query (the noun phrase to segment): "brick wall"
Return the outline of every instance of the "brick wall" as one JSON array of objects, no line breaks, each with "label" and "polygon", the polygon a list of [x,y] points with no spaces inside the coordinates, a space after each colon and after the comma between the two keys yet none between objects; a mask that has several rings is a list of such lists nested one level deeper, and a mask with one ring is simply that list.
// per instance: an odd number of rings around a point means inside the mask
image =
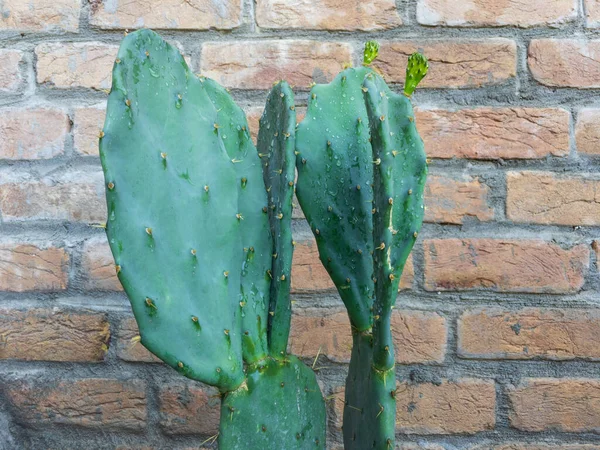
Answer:
[{"label": "brick wall", "polygon": [[[600,249],[600,0],[317,0],[237,0],[3,0],[0,11],[0,449],[207,449],[218,424],[218,401],[213,390],[184,379],[160,363],[135,340],[137,331],[128,302],[117,281],[103,230],[97,226],[106,217],[96,139],[102,124],[113,59],[124,29],[144,25],[158,29],[181,49],[193,68],[225,85],[248,113],[254,132],[269,85],[282,77],[295,85],[300,113],[305,110],[308,83],[328,81],[347,62],[359,63],[362,43],[374,37],[383,44],[377,65],[400,90],[407,54],[421,48],[430,59],[430,74],[415,96],[418,126],[432,161],[427,190],[426,221],[403,279],[393,322],[397,356],[399,448],[407,449],[600,449]],[[299,209],[294,226],[297,243],[293,279],[294,314],[290,348],[314,366],[328,401],[330,448],[339,448],[344,375],[351,350],[346,312],[317,256],[315,244]]]}]

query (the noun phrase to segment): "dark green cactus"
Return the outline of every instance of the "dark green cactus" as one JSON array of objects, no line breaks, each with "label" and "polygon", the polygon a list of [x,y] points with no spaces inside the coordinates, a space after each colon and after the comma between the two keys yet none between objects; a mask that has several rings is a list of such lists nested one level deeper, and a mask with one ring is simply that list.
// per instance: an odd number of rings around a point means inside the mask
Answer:
[{"label": "dark green cactus", "polygon": [[219,441],[221,449],[301,449],[325,448],[325,406],[313,372],[298,359],[286,354],[290,317],[289,287],[292,246],[289,223],[292,207],[295,118],[292,93],[285,83],[278,84],[270,95],[261,124],[259,143],[262,159],[252,143],[245,116],[226,90],[212,80],[194,76],[179,52],[150,30],[139,30],[124,38],[113,71],[113,83],[99,149],[105,175],[108,210],[107,234],[119,277],[129,298],[140,330],[142,344],[172,367],[188,377],[218,387],[222,396],[222,417]]},{"label": "dark green cactus", "polygon": [[[395,411],[395,361],[390,321],[403,268],[415,241],[423,219],[423,193],[427,170],[423,143],[416,130],[412,106],[408,97],[425,74],[426,60],[421,56],[412,55],[407,74],[407,95],[398,95],[392,92],[379,74],[367,67],[345,69],[330,84],[314,86],[310,93],[308,109],[304,120],[299,126],[296,134],[298,177],[297,194],[299,201],[316,238],[321,260],[332,278],[348,310],[353,333],[353,349],[346,389],[343,432],[346,449],[394,449]],[[372,61],[375,45],[365,47],[365,62]]]}]

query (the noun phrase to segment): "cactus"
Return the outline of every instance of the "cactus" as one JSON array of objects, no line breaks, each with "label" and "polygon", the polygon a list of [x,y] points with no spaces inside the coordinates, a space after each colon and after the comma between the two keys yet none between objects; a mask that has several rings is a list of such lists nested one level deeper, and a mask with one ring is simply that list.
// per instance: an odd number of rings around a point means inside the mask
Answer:
[{"label": "cactus", "polygon": [[325,448],[325,405],[313,372],[298,359],[286,353],[290,322],[289,286],[292,245],[289,222],[294,178],[295,115],[291,90],[281,82],[271,92],[261,123],[258,152],[252,143],[245,116],[226,90],[210,79],[193,75],[179,52],[150,30],[142,30],[129,34],[122,43],[115,62],[106,120],[100,139],[100,155],[105,176],[108,217],[106,230],[119,278],[129,298],[140,330],[142,345],[186,377],[218,387],[222,400],[219,444],[221,449],[285,449]]},{"label": "cactus", "polygon": [[[388,450],[394,448],[396,379],[394,352],[390,321],[403,268],[421,227],[423,216],[423,193],[427,170],[423,143],[416,130],[413,111],[409,96],[426,73],[427,63],[422,55],[414,54],[409,60],[405,95],[397,95],[390,90],[381,76],[369,67],[350,68],[343,71],[328,85],[315,85],[310,92],[307,116],[297,129],[296,138],[298,177],[297,196],[317,242],[320,258],[335,284],[349,314],[353,337],[353,347],[346,385],[343,430],[345,449],[375,448]],[[363,61],[368,64],[375,58],[378,45],[367,44]]]}]

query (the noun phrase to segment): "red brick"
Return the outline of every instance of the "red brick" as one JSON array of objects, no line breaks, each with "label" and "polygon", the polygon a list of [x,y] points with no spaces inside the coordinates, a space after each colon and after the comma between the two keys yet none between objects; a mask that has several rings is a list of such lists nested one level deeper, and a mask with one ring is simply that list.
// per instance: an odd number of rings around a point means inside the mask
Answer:
[{"label": "red brick", "polygon": [[24,159],[47,159],[64,153],[65,140],[70,128],[68,116],[65,112],[59,109],[47,107],[38,107],[36,108],[8,108],[0,109],[0,159],[9,159],[13,160]]},{"label": "red brick", "polygon": [[98,362],[103,360],[108,347],[110,333],[109,324],[104,314],[94,313],[70,313],[62,311],[37,309],[25,311],[2,309],[0,313],[0,359],[15,359],[36,361]]},{"label": "red brick", "polygon": [[392,0],[354,0],[347,2],[340,2],[336,0],[320,0],[302,3],[291,0],[256,0],[256,17],[257,23],[261,28],[278,29],[293,29],[297,28],[317,30],[366,31],[372,31],[390,29],[401,25],[402,21],[396,7],[396,3]]},{"label": "red brick", "polygon": [[465,0],[458,3],[452,0],[419,0],[417,8],[417,19],[420,24],[430,25],[490,27],[511,25],[526,28],[538,25],[558,26],[577,19],[577,8],[575,2],[568,0],[539,1],[538,3],[507,0]]},{"label": "red brick", "polygon": [[577,148],[580,153],[586,154],[594,156],[600,155],[600,109],[581,109],[578,114],[575,132]]},{"label": "red brick", "polygon": [[[315,240],[311,238],[310,239],[297,241],[294,250],[292,270],[291,289],[295,293],[319,291],[333,290],[335,287],[325,268],[323,266],[319,258],[317,245]],[[399,290],[412,288],[414,277],[414,267],[411,255],[409,256],[399,284]]]},{"label": "red brick", "polygon": [[435,109],[418,111],[416,115],[418,129],[425,143],[425,148],[428,156],[434,158],[464,158],[490,160],[501,159],[535,159],[544,158],[549,155],[558,156],[567,156],[569,152],[569,128],[570,114],[567,110],[552,108],[476,108],[454,111]]},{"label": "red brick", "polygon": [[467,177],[457,180],[443,176],[430,175],[427,180],[424,196],[425,210],[424,220],[428,222],[458,224],[462,224],[466,217],[473,217],[480,221],[489,221],[494,219],[494,212],[488,203],[489,187],[480,182],[478,178]]},{"label": "red brick", "polygon": [[[322,310],[304,310],[302,315],[296,314],[292,315],[292,326],[289,340],[290,352],[299,356],[314,358],[317,354],[327,356],[330,360],[338,362],[349,362],[351,354],[352,340],[350,324],[346,311],[330,314],[323,314]],[[395,346],[396,362],[404,364],[442,362],[445,356],[447,336],[446,320],[437,314],[428,312],[403,310],[393,312],[391,323]]]},{"label": "red brick", "polygon": [[6,244],[0,244],[0,291],[22,292],[35,291],[54,291],[67,289],[68,271],[69,258],[64,249],[51,247],[47,248],[41,248],[28,244]]},{"label": "red brick", "polygon": [[99,134],[103,127],[106,113],[105,106],[106,105],[102,104],[91,107],[81,107],[75,109],[73,122],[74,148],[77,153],[83,155],[99,156]]},{"label": "red brick", "polygon": [[385,74],[386,82],[404,83],[407,60],[413,52],[422,51],[431,62],[428,74],[421,83],[419,87],[432,88],[475,88],[502,83],[516,77],[516,44],[512,40],[500,38],[475,40],[453,40],[385,41],[381,43],[379,57],[372,64]]},{"label": "red brick", "polygon": [[207,30],[211,29],[230,30],[238,27],[241,23],[241,1],[214,2],[209,0],[190,0],[186,1],[174,0],[163,0],[159,2],[149,3],[144,0],[134,0],[115,2],[108,0],[92,0],[90,12],[90,25],[104,29],[150,28],[156,29],[197,30]]},{"label": "red brick", "polygon": [[586,177],[583,173],[573,176],[556,175],[550,172],[507,172],[507,189],[506,210],[508,218],[516,222],[524,222],[541,224],[589,226],[600,225],[600,180]]},{"label": "red brick", "polygon": [[520,430],[531,432],[539,432],[547,430],[566,432],[600,432],[600,381],[593,379],[553,378],[524,379],[518,386],[510,388],[508,392],[511,408],[509,417],[511,426]]},{"label": "red brick", "polygon": [[4,392],[19,422],[30,426],[47,425],[75,425],[88,428],[141,430],[146,426],[146,405],[145,382],[138,380],[121,381],[110,379],[88,378],[90,379],[23,382],[12,382],[4,385]]},{"label": "red brick", "polygon": [[202,388],[180,383],[165,386],[161,388],[159,396],[161,417],[160,424],[166,434],[192,434],[213,435],[218,434],[220,414],[220,398],[216,390],[207,390]]},{"label": "red brick", "polygon": [[528,54],[528,64],[533,77],[542,84],[549,86],[587,88],[600,88],[600,40],[570,39],[535,39],[530,42]]},{"label": "red brick", "polygon": [[35,49],[37,60],[37,83],[42,84],[47,84],[52,87],[61,88],[89,88],[97,90],[107,89],[111,88],[112,68],[118,49],[117,45],[109,45],[97,42],[78,42],[76,43],[45,43],[38,45]]},{"label": "red brick", "polygon": [[161,362],[161,360],[148,351],[141,343],[139,339],[139,330],[136,322],[134,318],[129,318],[121,321],[116,333],[117,337],[115,345],[117,352],[117,356],[122,360],[134,362],[148,362],[152,363],[157,362]]},{"label": "red brick", "polygon": [[23,54],[20,50],[0,49],[0,91],[13,92],[20,87],[22,80],[19,68],[19,65],[23,58]]},{"label": "red brick", "polygon": [[492,239],[478,238],[480,239],[433,239],[424,241],[425,267],[425,289],[430,291],[463,290],[485,288],[500,292],[557,293],[570,293],[579,291],[584,282],[584,275],[588,270],[590,252],[588,246],[581,244],[569,249],[563,249],[554,243],[538,240]]},{"label": "red brick", "polygon": [[95,239],[91,239],[85,242],[83,249],[82,266],[84,274],[84,288],[92,290],[96,290],[119,291],[123,290],[122,286],[117,276],[115,268],[115,263],[109,246],[105,237]]},{"label": "red brick", "polygon": [[34,32],[54,32],[59,31],[74,32],[78,32],[79,26],[79,19],[81,4],[80,0],[3,0],[0,15],[0,30],[4,30]]},{"label": "red brick", "polygon": [[4,221],[10,222],[15,221],[40,220],[46,219],[85,222],[102,222],[106,220],[106,204],[104,194],[104,180],[101,172],[69,172],[62,175],[51,175],[37,179],[31,176],[24,180],[15,179],[15,181],[7,180],[0,184],[0,205]]},{"label": "red brick", "polygon": [[578,358],[600,360],[600,348],[597,344],[600,340],[600,311],[596,310],[528,308],[516,311],[508,311],[496,308],[481,308],[463,313],[458,322],[458,352],[463,357],[489,359],[524,359],[541,358],[555,360],[568,360]]},{"label": "red brick", "polygon": [[246,89],[270,89],[274,82],[285,79],[298,89],[307,89],[311,82],[325,83],[331,80],[342,68],[343,63],[351,61],[352,48],[349,44],[333,42],[300,40],[209,42],[202,45],[201,62],[202,74],[213,79],[227,87]]}]

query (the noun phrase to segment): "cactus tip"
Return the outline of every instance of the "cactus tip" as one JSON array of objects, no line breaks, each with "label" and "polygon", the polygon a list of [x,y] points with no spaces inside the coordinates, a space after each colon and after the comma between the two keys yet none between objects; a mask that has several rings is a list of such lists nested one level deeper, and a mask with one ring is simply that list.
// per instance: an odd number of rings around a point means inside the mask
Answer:
[{"label": "cactus tip", "polygon": [[410,97],[423,78],[427,75],[428,69],[428,60],[423,54],[416,52],[409,57],[406,72],[406,80],[404,90],[404,94],[409,97]]},{"label": "cactus tip", "polygon": [[378,55],[380,44],[376,41],[367,41],[365,44],[363,59],[363,65],[369,65],[375,60]]}]

